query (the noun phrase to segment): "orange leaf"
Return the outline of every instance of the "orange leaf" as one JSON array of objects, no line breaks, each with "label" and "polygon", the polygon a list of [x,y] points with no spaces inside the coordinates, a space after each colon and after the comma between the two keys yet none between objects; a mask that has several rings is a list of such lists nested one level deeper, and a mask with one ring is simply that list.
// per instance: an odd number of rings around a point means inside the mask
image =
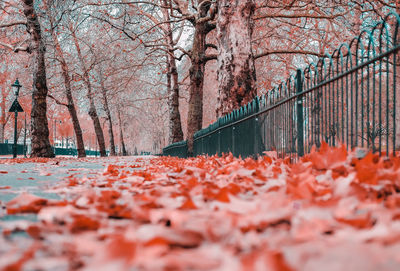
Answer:
[{"label": "orange leaf", "polygon": [[184,210],[186,210],[197,209],[196,205],[193,202],[190,197],[187,197],[186,200],[179,209]]},{"label": "orange leaf", "polygon": [[227,188],[222,188],[216,196],[216,200],[217,200],[221,202],[226,202],[226,203],[230,202],[229,196],[229,192],[228,192]]},{"label": "orange leaf", "polygon": [[49,200],[45,199],[32,195],[28,193],[23,193],[18,196],[7,203],[6,208],[7,206],[7,213],[9,214],[26,213],[35,213],[39,212],[41,208],[47,205],[48,201]]},{"label": "orange leaf", "polygon": [[70,230],[72,233],[76,233],[84,231],[96,230],[100,227],[100,223],[97,221],[86,216],[82,215],[75,215],[73,223],[70,226]]}]

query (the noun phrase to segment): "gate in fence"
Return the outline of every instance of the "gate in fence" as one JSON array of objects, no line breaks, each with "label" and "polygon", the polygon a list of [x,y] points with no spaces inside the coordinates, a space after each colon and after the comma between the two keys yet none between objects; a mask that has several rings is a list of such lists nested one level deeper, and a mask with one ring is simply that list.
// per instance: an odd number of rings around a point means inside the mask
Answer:
[{"label": "gate in fence", "polygon": [[[400,18],[398,14],[390,13],[370,31],[364,31],[348,43],[343,44],[331,54],[327,54],[316,62],[301,70],[261,97],[256,97],[253,101],[223,117],[208,127],[197,132],[194,138],[194,155],[232,153],[236,156],[246,157],[261,154],[265,151],[276,151],[280,157],[289,156],[297,157],[309,152],[313,146],[319,147],[323,141],[333,146],[344,144],[349,148],[358,147],[365,147],[384,155],[394,154],[400,148],[399,135],[400,118],[398,114],[400,103],[399,99],[400,79],[399,67],[400,63],[400,36],[399,32]],[[187,153],[186,141],[171,144],[162,150],[164,154],[185,157]]]}]

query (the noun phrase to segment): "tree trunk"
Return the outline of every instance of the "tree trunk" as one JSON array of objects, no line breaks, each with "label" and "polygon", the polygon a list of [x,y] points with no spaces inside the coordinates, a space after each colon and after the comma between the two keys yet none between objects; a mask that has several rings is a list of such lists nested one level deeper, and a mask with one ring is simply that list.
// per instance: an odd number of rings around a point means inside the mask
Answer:
[{"label": "tree trunk", "polygon": [[120,131],[120,137],[121,151],[120,151],[122,155],[122,156],[126,156],[127,154],[126,148],[125,146],[123,134],[122,121],[121,116],[120,109],[118,106],[117,110],[118,114],[118,118]]},{"label": "tree trunk", "polygon": [[252,34],[254,24],[252,18],[254,13],[255,5],[254,0],[244,0],[240,1],[226,0],[219,0],[218,4],[217,29],[219,54],[218,52],[218,89],[219,95],[218,99],[217,118],[229,113],[252,100],[257,94],[255,85],[256,75],[254,61],[251,44]]},{"label": "tree trunk", "polygon": [[87,88],[87,97],[89,101],[89,111],[88,113],[92,120],[99,147],[101,157],[105,157],[106,155],[105,143],[104,136],[96,109],[93,96],[92,87],[90,81],[88,69],[87,69],[81,52],[79,43],[74,30],[71,30],[71,34],[73,38],[75,46],[77,50],[78,58],[82,68],[83,72],[83,80]]},{"label": "tree trunk", "polygon": [[0,143],[4,143],[5,127],[6,124],[8,120],[9,116],[6,118],[6,98],[5,89],[2,89],[1,92],[1,96],[2,100],[1,103],[1,107],[0,126]]},{"label": "tree trunk", "polygon": [[0,143],[4,143],[5,125],[5,123],[3,124],[4,123],[0,123]]},{"label": "tree trunk", "polygon": [[193,44],[191,56],[191,60],[192,64],[189,71],[190,79],[189,104],[188,112],[187,129],[187,135],[188,153],[190,156],[193,155],[193,137],[196,132],[202,128],[203,114],[203,93],[204,75],[206,60],[205,58],[206,46],[207,24],[205,23],[197,23],[195,26],[195,31]]},{"label": "tree trunk", "polygon": [[50,144],[49,137],[48,121],[46,116],[47,110],[47,106],[46,101],[48,90],[46,79],[45,52],[45,45],[41,35],[41,30],[39,20],[34,8],[33,0],[23,0],[24,14],[27,20],[27,29],[31,36],[31,46],[33,66],[33,79],[32,98],[31,121],[31,140],[32,148],[31,157],[53,157],[55,156]]},{"label": "tree trunk", "polygon": [[192,64],[189,71],[190,81],[188,117],[187,124],[187,136],[188,154],[189,156],[193,155],[194,135],[196,132],[202,128],[203,116],[203,90],[205,66],[208,60],[209,60],[206,55],[206,37],[209,32],[215,28],[215,24],[211,23],[215,16],[215,10],[211,9],[211,5],[210,1],[204,0],[198,0],[198,11],[194,25],[195,29],[192,50],[190,55],[191,63]]},{"label": "tree trunk", "polygon": [[173,56],[169,56],[170,62],[169,68],[170,68],[169,72],[171,73],[171,88],[168,99],[170,124],[170,131],[169,135],[170,143],[178,142],[183,140],[183,133],[181,123],[181,119],[179,109],[179,95],[178,74],[176,64]]},{"label": "tree trunk", "polygon": [[72,94],[71,81],[69,74],[69,70],[67,64],[65,60],[64,55],[56,34],[53,27],[53,19],[51,15],[49,15],[51,26],[51,32],[54,44],[56,53],[61,65],[63,79],[64,79],[65,94],[68,103],[67,106],[72,122],[76,139],[76,143],[78,155],[79,158],[86,156],[85,148],[82,133],[82,131],[77,114],[75,105]]},{"label": "tree trunk", "polygon": [[[170,22],[170,17],[167,9],[164,8],[163,11],[164,20],[167,22],[165,26],[168,45],[167,66],[168,70],[167,81],[168,92],[169,122],[169,144],[175,143],[183,140],[183,133],[181,125],[181,119],[179,109],[179,88],[178,73],[173,49],[174,45],[173,34]],[[164,4],[167,5],[167,1],[164,0]]]},{"label": "tree trunk", "polygon": [[100,70],[100,81],[102,90],[103,106],[107,117],[108,125],[109,140],[110,148],[110,156],[115,156],[116,154],[115,149],[115,145],[113,129],[113,125],[112,121],[111,112],[109,108],[107,93],[107,91],[104,85],[103,76],[102,78],[102,73]]}]

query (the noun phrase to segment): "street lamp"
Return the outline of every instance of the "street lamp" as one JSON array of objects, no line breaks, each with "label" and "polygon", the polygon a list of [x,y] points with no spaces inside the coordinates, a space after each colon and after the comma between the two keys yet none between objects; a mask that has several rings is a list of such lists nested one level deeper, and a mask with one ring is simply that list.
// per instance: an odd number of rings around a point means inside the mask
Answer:
[{"label": "street lamp", "polygon": [[16,158],[17,156],[17,124],[18,112],[23,112],[23,110],[21,106],[18,101],[19,92],[22,87],[19,82],[17,78],[15,82],[15,83],[12,84],[12,89],[14,93],[15,97],[15,99],[10,109],[9,108],[9,112],[14,112],[15,116],[14,127],[14,137],[13,154],[13,158]]}]

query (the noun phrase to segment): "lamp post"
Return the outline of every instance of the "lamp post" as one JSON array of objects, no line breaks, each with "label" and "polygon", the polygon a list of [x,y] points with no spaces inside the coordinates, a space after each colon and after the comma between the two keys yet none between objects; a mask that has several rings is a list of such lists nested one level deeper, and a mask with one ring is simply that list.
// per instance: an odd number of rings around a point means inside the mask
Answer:
[{"label": "lamp post", "polygon": [[21,87],[22,87],[19,82],[17,78],[15,82],[15,83],[12,84],[12,88],[15,96],[15,99],[10,109],[9,108],[9,112],[14,112],[14,117],[15,115],[14,122],[14,137],[13,154],[13,158],[16,158],[17,156],[17,124],[18,112],[23,112],[23,110],[21,106],[18,101],[19,92]]}]

